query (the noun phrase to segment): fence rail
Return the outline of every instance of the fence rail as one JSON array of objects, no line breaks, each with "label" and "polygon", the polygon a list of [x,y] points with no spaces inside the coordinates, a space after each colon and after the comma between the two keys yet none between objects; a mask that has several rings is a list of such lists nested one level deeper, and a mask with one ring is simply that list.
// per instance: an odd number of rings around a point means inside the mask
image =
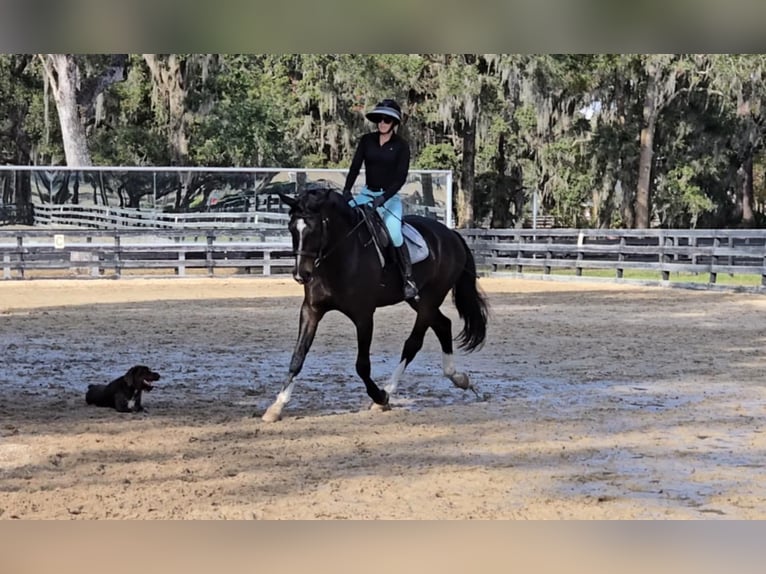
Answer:
[{"label": "fence rail", "polygon": [[[278,227],[254,227],[249,228],[125,229],[100,230],[44,229],[0,230],[0,263],[4,279],[39,277],[116,277],[140,271],[178,276],[193,272],[214,275],[218,269],[267,275],[288,273],[294,262],[291,243],[284,223]],[[581,276],[584,270],[613,270],[615,279],[623,279],[625,270],[644,270],[658,272],[663,280],[669,280],[671,272],[684,272],[708,275],[708,284],[715,284],[719,274],[760,275],[762,288],[766,285],[766,230],[677,230],[465,229],[460,231],[474,254],[479,265],[489,273],[511,272],[521,274],[537,268],[547,275],[554,270],[568,269]]]},{"label": "fence rail", "polygon": [[461,230],[479,263],[487,266],[490,272],[513,272],[521,274],[530,268],[541,269],[543,274],[550,275],[553,269],[572,269],[578,277],[586,270],[606,269],[614,271],[615,278],[622,279],[627,268],[659,272],[663,280],[668,281],[672,272],[708,274],[710,284],[715,284],[718,274],[760,275],[762,286],[766,286],[766,230],[678,230],[650,229],[646,230],[508,229],[480,230]]},{"label": "fence rail", "polygon": [[217,229],[223,227],[230,229],[242,228],[251,230],[286,229],[289,218],[288,214],[269,211],[177,213],[166,213],[153,210],[145,210],[104,206],[85,206],[67,204],[35,206],[34,221],[36,226],[91,228],[96,229],[137,228],[160,229]]},{"label": "fence rail", "polygon": [[288,273],[294,262],[291,242],[287,237],[279,235],[267,235],[264,230],[226,229],[213,230],[161,230],[145,231],[135,230],[101,231],[68,230],[40,231],[34,230],[0,231],[0,256],[4,279],[38,277],[78,277],[121,277],[128,272],[142,271],[154,274],[183,276],[193,269],[213,277],[217,269],[267,275]]}]

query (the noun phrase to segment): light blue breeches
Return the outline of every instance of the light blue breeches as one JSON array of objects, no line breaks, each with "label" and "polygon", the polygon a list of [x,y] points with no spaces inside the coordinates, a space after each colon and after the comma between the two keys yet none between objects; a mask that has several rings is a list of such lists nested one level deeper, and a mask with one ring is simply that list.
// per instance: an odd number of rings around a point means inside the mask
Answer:
[{"label": "light blue breeches", "polygon": [[[402,204],[401,199],[397,193],[379,208],[378,206],[377,210],[387,228],[394,247],[400,247],[403,242],[403,237],[401,228],[402,224]],[[363,187],[361,191],[354,199],[350,200],[349,205],[363,205],[369,203],[375,198],[383,194],[383,191],[378,192],[369,190],[367,187]]]}]

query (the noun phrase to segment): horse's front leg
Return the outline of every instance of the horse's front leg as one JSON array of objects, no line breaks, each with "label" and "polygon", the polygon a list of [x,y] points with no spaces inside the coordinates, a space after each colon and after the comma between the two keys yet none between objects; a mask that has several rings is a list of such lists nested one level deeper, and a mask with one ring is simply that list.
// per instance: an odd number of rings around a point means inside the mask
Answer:
[{"label": "horse's front leg", "polygon": [[266,422],[277,422],[281,417],[283,408],[289,402],[294,384],[294,379],[301,370],[316,333],[318,324],[324,314],[323,310],[313,306],[304,301],[300,311],[299,332],[296,344],[291,359],[287,378],[280,391],[275,401],[262,416],[262,420]]},{"label": "horse's front leg", "polygon": [[373,404],[371,408],[388,408],[388,393],[378,387],[371,377],[370,349],[372,340],[373,330],[373,312],[371,311],[368,316],[354,319],[357,331],[357,350],[356,371],[360,378],[364,381],[368,395],[373,400]]}]

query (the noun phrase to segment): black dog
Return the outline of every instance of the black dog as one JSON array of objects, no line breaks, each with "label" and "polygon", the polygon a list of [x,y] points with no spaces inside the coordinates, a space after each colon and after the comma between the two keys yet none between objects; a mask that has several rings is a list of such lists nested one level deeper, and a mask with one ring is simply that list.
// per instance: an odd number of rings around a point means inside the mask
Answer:
[{"label": "black dog", "polygon": [[137,365],[130,368],[125,374],[106,385],[100,384],[89,385],[86,395],[86,404],[114,408],[120,412],[131,412],[128,402],[134,399],[133,412],[139,412],[143,410],[141,403],[142,391],[150,392],[154,387],[151,383],[160,379],[160,375],[144,365]]}]

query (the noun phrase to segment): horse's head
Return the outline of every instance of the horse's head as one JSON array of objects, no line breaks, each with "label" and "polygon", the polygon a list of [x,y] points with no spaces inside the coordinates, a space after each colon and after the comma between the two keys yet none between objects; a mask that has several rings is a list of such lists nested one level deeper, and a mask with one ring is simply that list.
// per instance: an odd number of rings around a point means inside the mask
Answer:
[{"label": "horse's head", "polygon": [[304,284],[310,281],[324,254],[327,250],[331,235],[331,229],[333,213],[342,204],[339,194],[331,189],[313,189],[300,192],[297,196],[293,197],[280,192],[279,196],[284,203],[290,207],[290,218],[288,227],[292,237],[293,249],[296,256],[296,262],[293,272],[294,279],[299,283]]}]

